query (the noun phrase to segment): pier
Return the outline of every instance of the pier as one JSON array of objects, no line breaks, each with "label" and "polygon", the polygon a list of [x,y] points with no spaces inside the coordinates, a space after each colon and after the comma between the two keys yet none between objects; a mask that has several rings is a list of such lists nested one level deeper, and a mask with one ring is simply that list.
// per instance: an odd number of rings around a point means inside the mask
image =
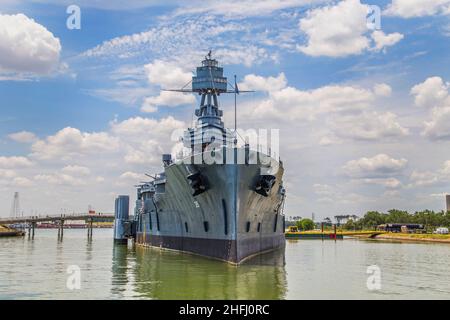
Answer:
[{"label": "pier", "polygon": [[388,232],[382,231],[348,231],[330,232],[332,231],[322,232],[318,231],[316,232],[312,232],[308,231],[304,232],[286,231],[285,235],[286,239],[335,239],[333,240],[340,239],[344,239],[344,236],[353,237],[357,237],[374,238],[379,235],[387,233]]},{"label": "pier", "polygon": [[87,230],[87,235],[88,239],[92,239],[93,231],[93,222],[112,222],[116,219],[113,214],[104,214],[100,213],[96,214],[91,214],[81,213],[79,214],[75,213],[73,214],[50,215],[42,216],[14,217],[0,218],[0,225],[9,225],[26,224],[28,228],[28,236],[34,239],[37,223],[42,222],[53,222],[57,224],[58,228],[58,239],[62,239],[64,234],[64,225],[66,221],[80,220],[84,220],[86,222]]}]

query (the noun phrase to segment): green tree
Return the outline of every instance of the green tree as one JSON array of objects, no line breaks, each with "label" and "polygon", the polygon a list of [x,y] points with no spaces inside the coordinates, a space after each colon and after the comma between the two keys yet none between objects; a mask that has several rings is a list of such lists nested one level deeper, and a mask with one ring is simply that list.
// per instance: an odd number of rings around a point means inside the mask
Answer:
[{"label": "green tree", "polygon": [[315,227],[315,226],[314,222],[310,219],[305,218],[300,221],[299,222],[298,226],[301,230],[305,231],[309,230],[313,230]]},{"label": "green tree", "polygon": [[356,225],[354,221],[351,219],[349,219],[342,227],[343,229],[348,230],[352,230],[356,229]]},{"label": "green tree", "polygon": [[386,223],[387,214],[381,213],[377,211],[368,211],[364,216],[360,221],[361,221],[361,225],[365,228],[372,229],[376,228],[378,225]]},{"label": "green tree", "polygon": [[412,219],[411,215],[406,211],[403,211],[395,209],[391,209],[390,211],[389,209],[386,219],[386,223],[410,223]]}]

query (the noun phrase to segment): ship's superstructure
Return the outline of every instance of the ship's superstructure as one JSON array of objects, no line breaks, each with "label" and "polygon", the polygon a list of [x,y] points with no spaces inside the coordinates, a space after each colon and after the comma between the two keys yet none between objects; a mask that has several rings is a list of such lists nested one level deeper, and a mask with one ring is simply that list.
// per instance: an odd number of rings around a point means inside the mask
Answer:
[{"label": "ship's superstructure", "polygon": [[165,171],[151,178],[152,180],[137,187],[137,198],[134,216],[136,228],[135,243],[189,252],[219,259],[234,263],[238,263],[250,256],[284,246],[284,216],[282,212],[285,198],[285,192],[282,181],[283,166],[280,160],[263,153],[259,150],[252,150],[248,144],[238,148],[236,132],[225,128],[222,119],[223,112],[219,108],[219,95],[229,92],[227,78],[223,76],[223,69],[210,53],[205,57],[192,80],[192,89],[174,91],[195,92],[201,96],[199,108],[194,111],[197,118],[195,126],[186,130],[182,138],[184,146],[187,150],[181,157],[173,158],[169,153],[162,156]]}]

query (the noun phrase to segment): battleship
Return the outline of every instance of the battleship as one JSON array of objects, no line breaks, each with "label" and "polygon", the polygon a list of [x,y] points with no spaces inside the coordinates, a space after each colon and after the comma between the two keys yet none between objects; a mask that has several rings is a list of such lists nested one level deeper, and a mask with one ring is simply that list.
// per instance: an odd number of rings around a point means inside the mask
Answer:
[{"label": "battleship", "polygon": [[[131,229],[136,244],[186,252],[221,260],[234,264],[238,264],[250,257],[284,247],[285,243],[284,230],[285,230],[284,207],[286,192],[283,186],[283,164],[277,155],[273,156],[271,152],[257,147],[255,151],[246,139],[242,145],[237,144],[239,136],[236,130],[236,94],[243,92],[238,89],[236,79],[232,86],[223,74],[223,68],[209,53],[196,70],[196,75],[192,77],[191,88],[174,89],[169,91],[190,92],[200,95],[200,105],[195,111],[196,121],[192,128],[188,128],[180,139],[186,152],[174,156],[167,154],[162,154],[163,172],[151,177],[151,181],[137,185],[137,197]],[[226,93],[235,93],[235,130],[225,128],[222,118],[223,112],[219,107],[219,96]],[[128,197],[120,196],[116,200],[116,234],[126,233],[120,224],[121,212],[128,210]],[[115,240],[123,240],[119,234]]]}]

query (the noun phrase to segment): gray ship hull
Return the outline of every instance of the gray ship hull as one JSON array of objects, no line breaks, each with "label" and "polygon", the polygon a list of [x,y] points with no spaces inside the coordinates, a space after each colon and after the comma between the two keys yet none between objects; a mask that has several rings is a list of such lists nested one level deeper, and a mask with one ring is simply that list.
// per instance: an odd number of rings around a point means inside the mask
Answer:
[{"label": "gray ship hull", "polygon": [[[255,192],[255,185],[260,177],[264,166],[260,164],[212,164],[188,165],[181,163],[175,163],[165,168],[166,181],[156,187],[156,192],[152,198],[144,200],[141,209],[137,206],[136,210],[142,210],[137,222],[136,243],[138,244],[188,252],[222,260],[233,263],[239,263],[249,257],[285,246],[284,227],[284,216],[281,211],[283,197],[280,193],[283,172],[282,163],[276,163],[275,181],[267,197]],[[208,182],[208,190],[193,197],[191,186],[187,178],[194,170],[200,173]],[[260,153],[251,151],[256,158]]]}]

